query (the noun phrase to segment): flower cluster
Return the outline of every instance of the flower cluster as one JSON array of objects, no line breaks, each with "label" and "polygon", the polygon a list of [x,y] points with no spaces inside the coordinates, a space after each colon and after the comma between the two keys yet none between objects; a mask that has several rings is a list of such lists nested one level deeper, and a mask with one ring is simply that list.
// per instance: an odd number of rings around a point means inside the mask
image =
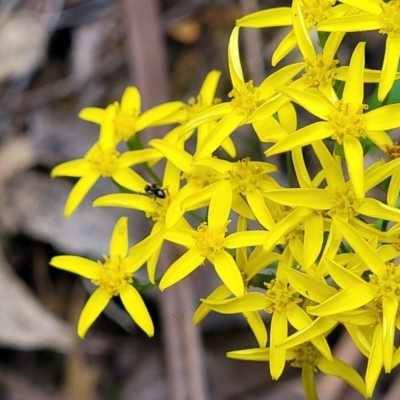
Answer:
[{"label": "flower cluster", "polygon": [[[224,314],[242,313],[255,337],[258,347],[228,352],[230,358],[268,362],[272,379],[279,380],[287,360],[294,367],[301,368],[305,393],[309,399],[317,399],[314,377],[316,371],[341,377],[365,397],[372,397],[377,380],[383,369],[387,374],[400,363],[400,349],[394,342],[396,330],[400,329],[400,267],[396,261],[400,255],[400,212],[399,208],[400,168],[399,145],[392,140],[390,130],[400,127],[400,105],[390,101],[400,55],[400,0],[339,0],[293,0],[292,6],[259,11],[239,19],[231,34],[228,46],[228,59],[232,89],[225,100],[214,97],[221,73],[213,70],[207,75],[197,97],[186,104],[179,101],[168,102],[141,113],[140,95],[136,87],[128,87],[120,100],[104,109],[86,108],[79,116],[100,126],[99,139],[82,159],[65,162],[53,169],[52,176],[79,177],[67,200],[64,216],[70,216],[99,177],[110,177],[123,191],[97,198],[93,205],[97,207],[119,207],[141,211],[152,221],[152,229],[143,240],[128,249],[127,216],[118,221],[111,238],[110,255],[97,263],[78,256],[56,256],[50,265],[88,277],[98,288],[91,296],[82,312],[78,325],[78,334],[82,337],[113,296],[118,296],[135,322],[150,336],[154,334],[153,324],[138,289],[144,287],[133,274],[146,264],[149,283],[163,291],[183,279],[201,265],[214,270],[222,283],[201,302],[193,317],[197,324],[212,311]],[[283,65],[258,85],[244,78],[239,51],[239,32],[245,28],[262,29],[274,26],[289,26],[293,28],[275,50],[270,63],[277,66],[297,46],[303,58],[299,62]],[[278,168],[265,160],[236,159],[234,132],[244,124],[254,131],[258,141],[269,144],[266,157],[286,152],[296,186],[284,187],[272,177]],[[365,69],[365,42],[357,43],[347,65],[342,65],[337,55],[346,32],[377,30],[387,38],[382,70]],[[368,359],[366,371],[362,375],[332,354],[327,337],[339,324],[343,325],[360,352]],[[157,266],[164,239],[183,247],[187,250],[159,277]],[[153,139],[143,145],[139,140],[141,131],[151,126],[175,125],[162,139]],[[377,93],[380,106],[370,111],[364,90],[365,83],[378,83]],[[295,104],[317,118],[316,122],[298,128]],[[319,162],[317,173],[310,173],[303,152],[306,147]],[[133,169],[138,164],[151,173],[153,182],[146,180]],[[380,158],[366,168],[365,156],[373,148]],[[164,167],[162,178],[156,177],[151,167],[158,163]],[[222,146],[230,160],[218,158],[214,152]],[[320,44],[314,45],[309,32],[318,32]],[[383,194],[380,201],[371,195],[372,189]],[[269,330],[265,325],[266,314],[271,318]],[[121,154],[121,141],[127,150]]]}]

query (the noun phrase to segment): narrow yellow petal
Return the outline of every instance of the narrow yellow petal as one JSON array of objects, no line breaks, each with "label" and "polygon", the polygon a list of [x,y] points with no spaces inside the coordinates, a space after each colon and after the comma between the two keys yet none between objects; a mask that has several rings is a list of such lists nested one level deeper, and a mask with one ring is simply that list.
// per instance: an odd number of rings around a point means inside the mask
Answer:
[{"label": "narrow yellow petal", "polygon": [[379,256],[373,248],[362,238],[357,230],[352,226],[339,218],[335,216],[332,217],[334,224],[349,244],[358,255],[374,273],[378,274],[385,269],[385,263]]},{"label": "narrow yellow petal", "polygon": [[334,129],[329,123],[320,121],[304,127],[291,134],[270,148],[265,153],[268,157],[277,154],[292,150],[299,147],[303,147],[314,142],[319,141],[325,139],[329,137],[334,133]]},{"label": "narrow yellow petal", "polygon": [[100,174],[97,172],[92,172],[86,175],[79,179],[72,189],[67,199],[64,211],[64,217],[67,218],[72,214],[81,203],[83,199],[99,178]]},{"label": "narrow yellow petal", "polygon": [[95,123],[99,125],[101,125],[102,122],[105,114],[105,110],[100,108],[94,107],[88,107],[83,109],[79,112],[78,117],[84,120]]},{"label": "narrow yellow petal", "polygon": [[199,92],[199,98],[200,96],[202,103],[208,105],[212,105],[214,100],[216,90],[219,80],[221,76],[221,71],[217,70],[211,70],[207,75],[203,82],[203,83]]},{"label": "narrow yellow petal", "polygon": [[241,360],[250,361],[262,361],[260,362],[269,361],[270,359],[270,349],[268,348],[256,348],[252,349],[248,349],[227,352],[226,355],[229,358],[237,359]]},{"label": "narrow yellow petal", "polygon": [[324,223],[322,214],[312,213],[304,222],[304,230],[305,234],[304,239],[304,263],[303,267],[306,269],[308,268],[315,262],[321,251],[324,238]]},{"label": "narrow yellow petal", "polygon": [[376,109],[364,114],[364,120],[367,124],[368,130],[387,130],[395,128],[399,126],[398,120],[392,116],[400,114],[400,104],[390,104]]},{"label": "narrow yellow petal", "polygon": [[154,139],[149,141],[149,145],[155,148],[161,152],[166,158],[177,166],[180,170],[184,172],[188,172],[191,168],[192,158],[190,154],[174,145],[169,143],[164,140],[160,139]]},{"label": "narrow yellow petal", "polygon": [[140,114],[141,110],[141,96],[139,91],[137,87],[132,86],[128,86],[125,90],[122,96],[120,104],[121,106],[121,111],[128,114],[132,115],[136,117]]},{"label": "narrow yellow petal", "polygon": [[255,12],[247,15],[243,17],[236,20],[236,25],[244,27],[254,28],[275,27],[284,26],[288,26],[292,24],[291,7],[278,7],[277,8],[267,9]]},{"label": "narrow yellow petal", "polygon": [[316,389],[315,376],[314,372],[311,368],[305,367],[303,367],[301,373],[301,378],[304,391],[305,394],[308,400],[319,400],[318,393],[317,395]]},{"label": "narrow yellow petal", "polygon": [[289,188],[291,189],[284,189],[265,191],[264,196],[273,201],[291,207],[309,207],[318,210],[330,210],[334,205],[329,191],[324,189],[304,188],[306,189]]},{"label": "narrow yellow petal", "polygon": [[245,292],[243,280],[242,276],[238,267],[232,256],[226,251],[223,251],[214,255],[213,260],[214,267],[219,277],[222,281],[233,294],[237,297],[243,296]]},{"label": "narrow yellow petal", "polygon": [[271,321],[270,342],[270,373],[273,380],[278,380],[282,373],[285,365],[286,357],[286,349],[282,348],[278,348],[276,345],[287,337],[288,324],[286,316],[278,312],[273,312]]},{"label": "narrow yellow petal", "polygon": [[359,42],[354,51],[351,58],[349,68],[348,74],[343,94],[343,101],[346,103],[351,103],[355,105],[359,105],[362,104],[364,95],[363,90],[364,86],[363,77],[363,72],[365,61],[365,42]]},{"label": "narrow yellow petal", "polygon": [[327,100],[322,97],[315,94],[298,89],[290,87],[280,87],[279,91],[292,100],[300,105],[313,115],[314,115],[321,119],[326,121],[329,114],[335,110],[334,106]]},{"label": "narrow yellow petal", "polygon": [[377,381],[381,372],[383,364],[383,357],[382,346],[383,332],[382,325],[378,324],[375,328],[371,350],[371,352],[368,358],[368,362],[365,379],[366,383],[366,391],[367,397],[372,397],[375,387]]},{"label": "narrow yellow petal", "polygon": [[100,314],[105,308],[110,301],[110,297],[108,293],[102,288],[98,288],[89,298],[82,311],[78,323],[77,332],[79,337],[84,338],[87,331]]},{"label": "narrow yellow petal", "polygon": [[50,260],[49,264],[54,267],[70,272],[77,274],[85,278],[90,279],[94,279],[98,278],[99,272],[99,265],[98,263],[79,256],[55,256]]},{"label": "narrow yellow petal", "polygon": [[147,110],[140,115],[137,120],[137,125],[136,129],[140,131],[148,127],[153,126],[163,125],[170,124],[175,122],[179,122],[180,116],[179,111],[183,108],[183,103],[179,101],[171,101],[151,108]]},{"label": "narrow yellow petal", "polygon": [[358,208],[357,206],[357,211],[367,216],[375,218],[383,219],[396,222],[400,222],[400,210],[397,208],[388,206],[374,198],[367,198]]},{"label": "narrow yellow petal", "polygon": [[331,314],[335,314],[356,309],[365,305],[374,298],[375,294],[371,286],[366,283],[359,283],[348,287],[345,289],[339,292],[324,302],[316,306],[307,307],[307,312],[313,315],[322,316],[328,316]]},{"label": "narrow yellow petal", "polygon": [[239,126],[244,123],[245,117],[233,111],[229,114],[225,115],[217,124],[214,129],[210,132],[206,139],[200,145],[194,156],[195,160],[199,160],[204,157],[210,156],[217,148],[221,146],[222,142]]},{"label": "narrow yellow petal", "polygon": [[266,329],[264,320],[261,317],[258,312],[254,311],[250,311],[248,312],[243,312],[243,314],[245,318],[253,332],[256,338],[257,342],[260,347],[261,348],[265,348],[268,338],[267,330]]},{"label": "narrow yellow petal", "polygon": [[109,149],[115,147],[115,134],[114,117],[116,113],[116,108],[114,104],[110,104],[105,110],[104,116],[100,127],[99,144],[102,149]]},{"label": "narrow yellow petal", "polygon": [[298,1],[294,0],[292,4],[292,10],[293,28],[296,38],[299,49],[302,55],[305,59],[313,60],[316,56],[313,44],[312,44],[305,21],[304,17],[303,12]]},{"label": "narrow yellow petal", "polygon": [[243,297],[222,300],[206,298],[208,299],[202,299],[202,302],[206,304],[209,308],[219,313],[226,314],[234,314],[242,312],[258,311],[264,309],[266,305],[266,301],[265,296],[261,293],[252,292],[250,293],[246,293]]},{"label": "narrow yellow petal", "polygon": [[132,209],[140,210],[145,212],[151,208],[151,204],[152,200],[148,197],[140,195],[127,193],[116,193],[102,196],[94,201],[93,204],[94,207],[118,207]]},{"label": "narrow yellow petal", "polygon": [[183,279],[192,272],[199,266],[204,263],[205,257],[201,255],[199,249],[191,249],[185,253],[169,267],[163,276],[160,282],[159,287],[161,291],[163,291],[174,284]]},{"label": "narrow yellow petal", "polygon": [[275,226],[275,222],[272,216],[270,211],[265,203],[265,199],[259,189],[247,193],[246,198],[250,207],[257,219],[265,229],[270,230]]},{"label": "narrow yellow petal", "polygon": [[383,300],[383,326],[382,335],[383,337],[382,342],[383,362],[384,368],[386,373],[390,373],[392,369],[392,364],[394,349],[394,340],[396,324],[396,317],[398,310],[399,303],[396,297],[385,297]]},{"label": "narrow yellow petal", "polygon": [[221,226],[225,225],[228,220],[231,209],[232,199],[232,188],[230,182],[227,180],[223,180],[218,183],[212,195],[208,212],[208,224],[211,226]]},{"label": "narrow yellow petal", "polygon": [[239,26],[236,26],[232,31],[229,41],[228,48],[228,60],[230,75],[233,87],[239,89],[244,86],[244,80],[239,51]]},{"label": "narrow yellow petal", "polygon": [[53,168],[51,172],[51,176],[52,178],[60,176],[71,177],[81,177],[89,173],[91,169],[91,165],[84,159],[77,159],[62,163]]},{"label": "narrow yellow petal", "polygon": [[382,69],[382,74],[378,90],[378,100],[383,101],[388,94],[392,87],[394,82],[399,62],[400,54],[400,35],[387,35],[386,46],[383,64]]},{"label": "narrow yellow petal", "polygon": [[364,159],[362,146],[360,142],[357,138],[346,136],[343,141],[345,156],[348,168],[349,177],[355,193],[358,200],[362,201],[365,196],[364,173]]},{"label": "narrow yellow petal", "polygon": [[111,237],[110,246],[110,256],[120,256],[123,258],[127,257],[129,241],[128,233],[128,217],[120,217],[115,226]]},{"label": "narrow yellow petal", "polygon": [[138,292],[134,287],[130,285],[126,285],[120,292],[121,300],[125,308],[129,314],[138,326],[150,337],[154,336],[154,326],[151,318],[144,302],[142,298]]},{"label": "narrow yellow petal", "polygon": [[120,185],[126,188],[135,192],[144,192],[144,189],[147,183],[138,173],[129,168],[119,168],[112,174],[111,178]]}]

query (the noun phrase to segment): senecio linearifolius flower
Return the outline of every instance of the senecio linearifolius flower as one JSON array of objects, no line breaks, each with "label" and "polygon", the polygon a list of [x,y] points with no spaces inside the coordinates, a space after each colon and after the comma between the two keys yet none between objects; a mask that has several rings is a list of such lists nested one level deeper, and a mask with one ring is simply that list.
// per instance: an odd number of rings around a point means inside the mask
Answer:
[{"label": "senecio linearifolius flower", "polygon": [[[293,0],[292,6],[262,10],[238,19],[226,47],[232,91],[216,98],[220,71],[210,71],[197,95],[187,102],[171,101],[142,112],[138,88],[128,87],[119,101],[104,108],[85,108],[78,115],[83,119],[99,125],[99,138],[81,159],[67,161],[55,167],[50,175],[78,178],[67,199],[64,215],[70,217],[99,178],[110,178],[117,184],[115,192],[94,200],[95,207],[118,207],[143,212],[153,226],[146,237],[129,248],[127,216],[118,221],[111,236],[109,254],[96,262],[80,256],[62,255],[53,258],[49,264],[89,279],[97,286],[84,308],[78,323],[78,335],[82,337],[113,297],[118,296],[137,325],[150,337],[154,332],[151,317],[142,298],[146,288],[156,285],[162,290],[174,290],[173,286],[201,266],[219,278],[220,284],[202,299],[193,317],[194,323],[199,323],[211,312],[243,315],[254,335],[254,348],[229,351],[228,358],[267,362],[273,379],[279,379],[287,362],[300,369],[305,393],[309,399],[318,399],[314,375],[319,372],[340,377],[364,396],[372,398],[377,380],[383,371],[388,373],[400,363],[400,349],[394,339],[400,324],[400,267],[397,263],[400,252],[400,146],[390,130],[400,127],[400,104],[395,102],[400,48],[400,0],[340,0]],[[287,36],[278,45],[270,61],[277,69],[258,85],[244,76],[239,49],[241,29],[266,29],[277,26],[292,27]],[[273,177],[278,168],[266,159],[236,158],[235,131],[246,124],[254,130],[254,139],[267,144],[266,157],[285,152],[291,165],[288,182],[298,182],[286,188]],[[375,30],[386,38],[386,47],[381,70],[367,69],[365,63],[365,42],[355,43],[348,62],[337,58],[346,32]],[[367,360],[365,371],[357,371],[335,355],[329,344],[329,334],[340,324]],[[185,249],[162,275],[156,268],[166,240]],[[173,124],[166,136],[144,143],[140,141],[141,132],[150,127]],[[315,122],[298,127],[295,105],[311,114]],[[365,95],[365,83],[375,84],[379,106],[369,109],[371,102]],[[306,146],[319,166],[319,171],[309,171],[303,150]],[[285,64],[285,56],[298,47],[299,60]],[[148,281],[141,282],[135,273],[146,265]],[[165,171],[158,177],[151,168],[161,160]],[[365,163],[365,156],[372,148],[376,161]],[[220,147],[227,153],[222,160],[214,152]],[[310,33],[320,35],[318,44],[311,40]]]}]

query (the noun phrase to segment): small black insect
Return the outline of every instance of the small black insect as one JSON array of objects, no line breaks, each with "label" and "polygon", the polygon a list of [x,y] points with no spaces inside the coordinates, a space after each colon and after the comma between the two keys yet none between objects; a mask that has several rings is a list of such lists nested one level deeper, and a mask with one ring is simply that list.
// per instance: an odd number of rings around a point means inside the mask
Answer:
[{"label": "small black insect", "polygon": [[164,199],[166,198],[166,194],[165,190],[161,188],[158,184],[152,184],[150,185],[146,185],[144,189],[146,193],[146,194],[154,196],[155,198]]}]

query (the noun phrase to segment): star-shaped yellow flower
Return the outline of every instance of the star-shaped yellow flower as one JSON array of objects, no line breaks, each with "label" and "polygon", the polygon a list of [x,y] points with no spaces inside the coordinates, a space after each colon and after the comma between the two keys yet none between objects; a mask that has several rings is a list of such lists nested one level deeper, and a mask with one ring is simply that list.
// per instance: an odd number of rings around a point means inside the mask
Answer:
[{"label": "star-shaped yellow flower", "polygon": [[78,274],[83,277],[91,280],[98,288],[93,292],[81,313],[78,323],[77,333],[82,339],[90,327],[107,305],[112,298],[119,295],[124,306],[132,318],[143,331],[150,337],[154,335],[154,328],[153,323],[146,307],[138,291],[132,286],[133,280],[133,273],[137,270],[132,267],[132,260],[136,255],[131,252],[128,255],[128,221],[127,217],[121,217],[116,224],[111,238],[110,247],[110,257],[104,256],[104,262],[99,261],[97,262],[78,256],[57,256],[52,258],[50,265],[57,268]]}]

